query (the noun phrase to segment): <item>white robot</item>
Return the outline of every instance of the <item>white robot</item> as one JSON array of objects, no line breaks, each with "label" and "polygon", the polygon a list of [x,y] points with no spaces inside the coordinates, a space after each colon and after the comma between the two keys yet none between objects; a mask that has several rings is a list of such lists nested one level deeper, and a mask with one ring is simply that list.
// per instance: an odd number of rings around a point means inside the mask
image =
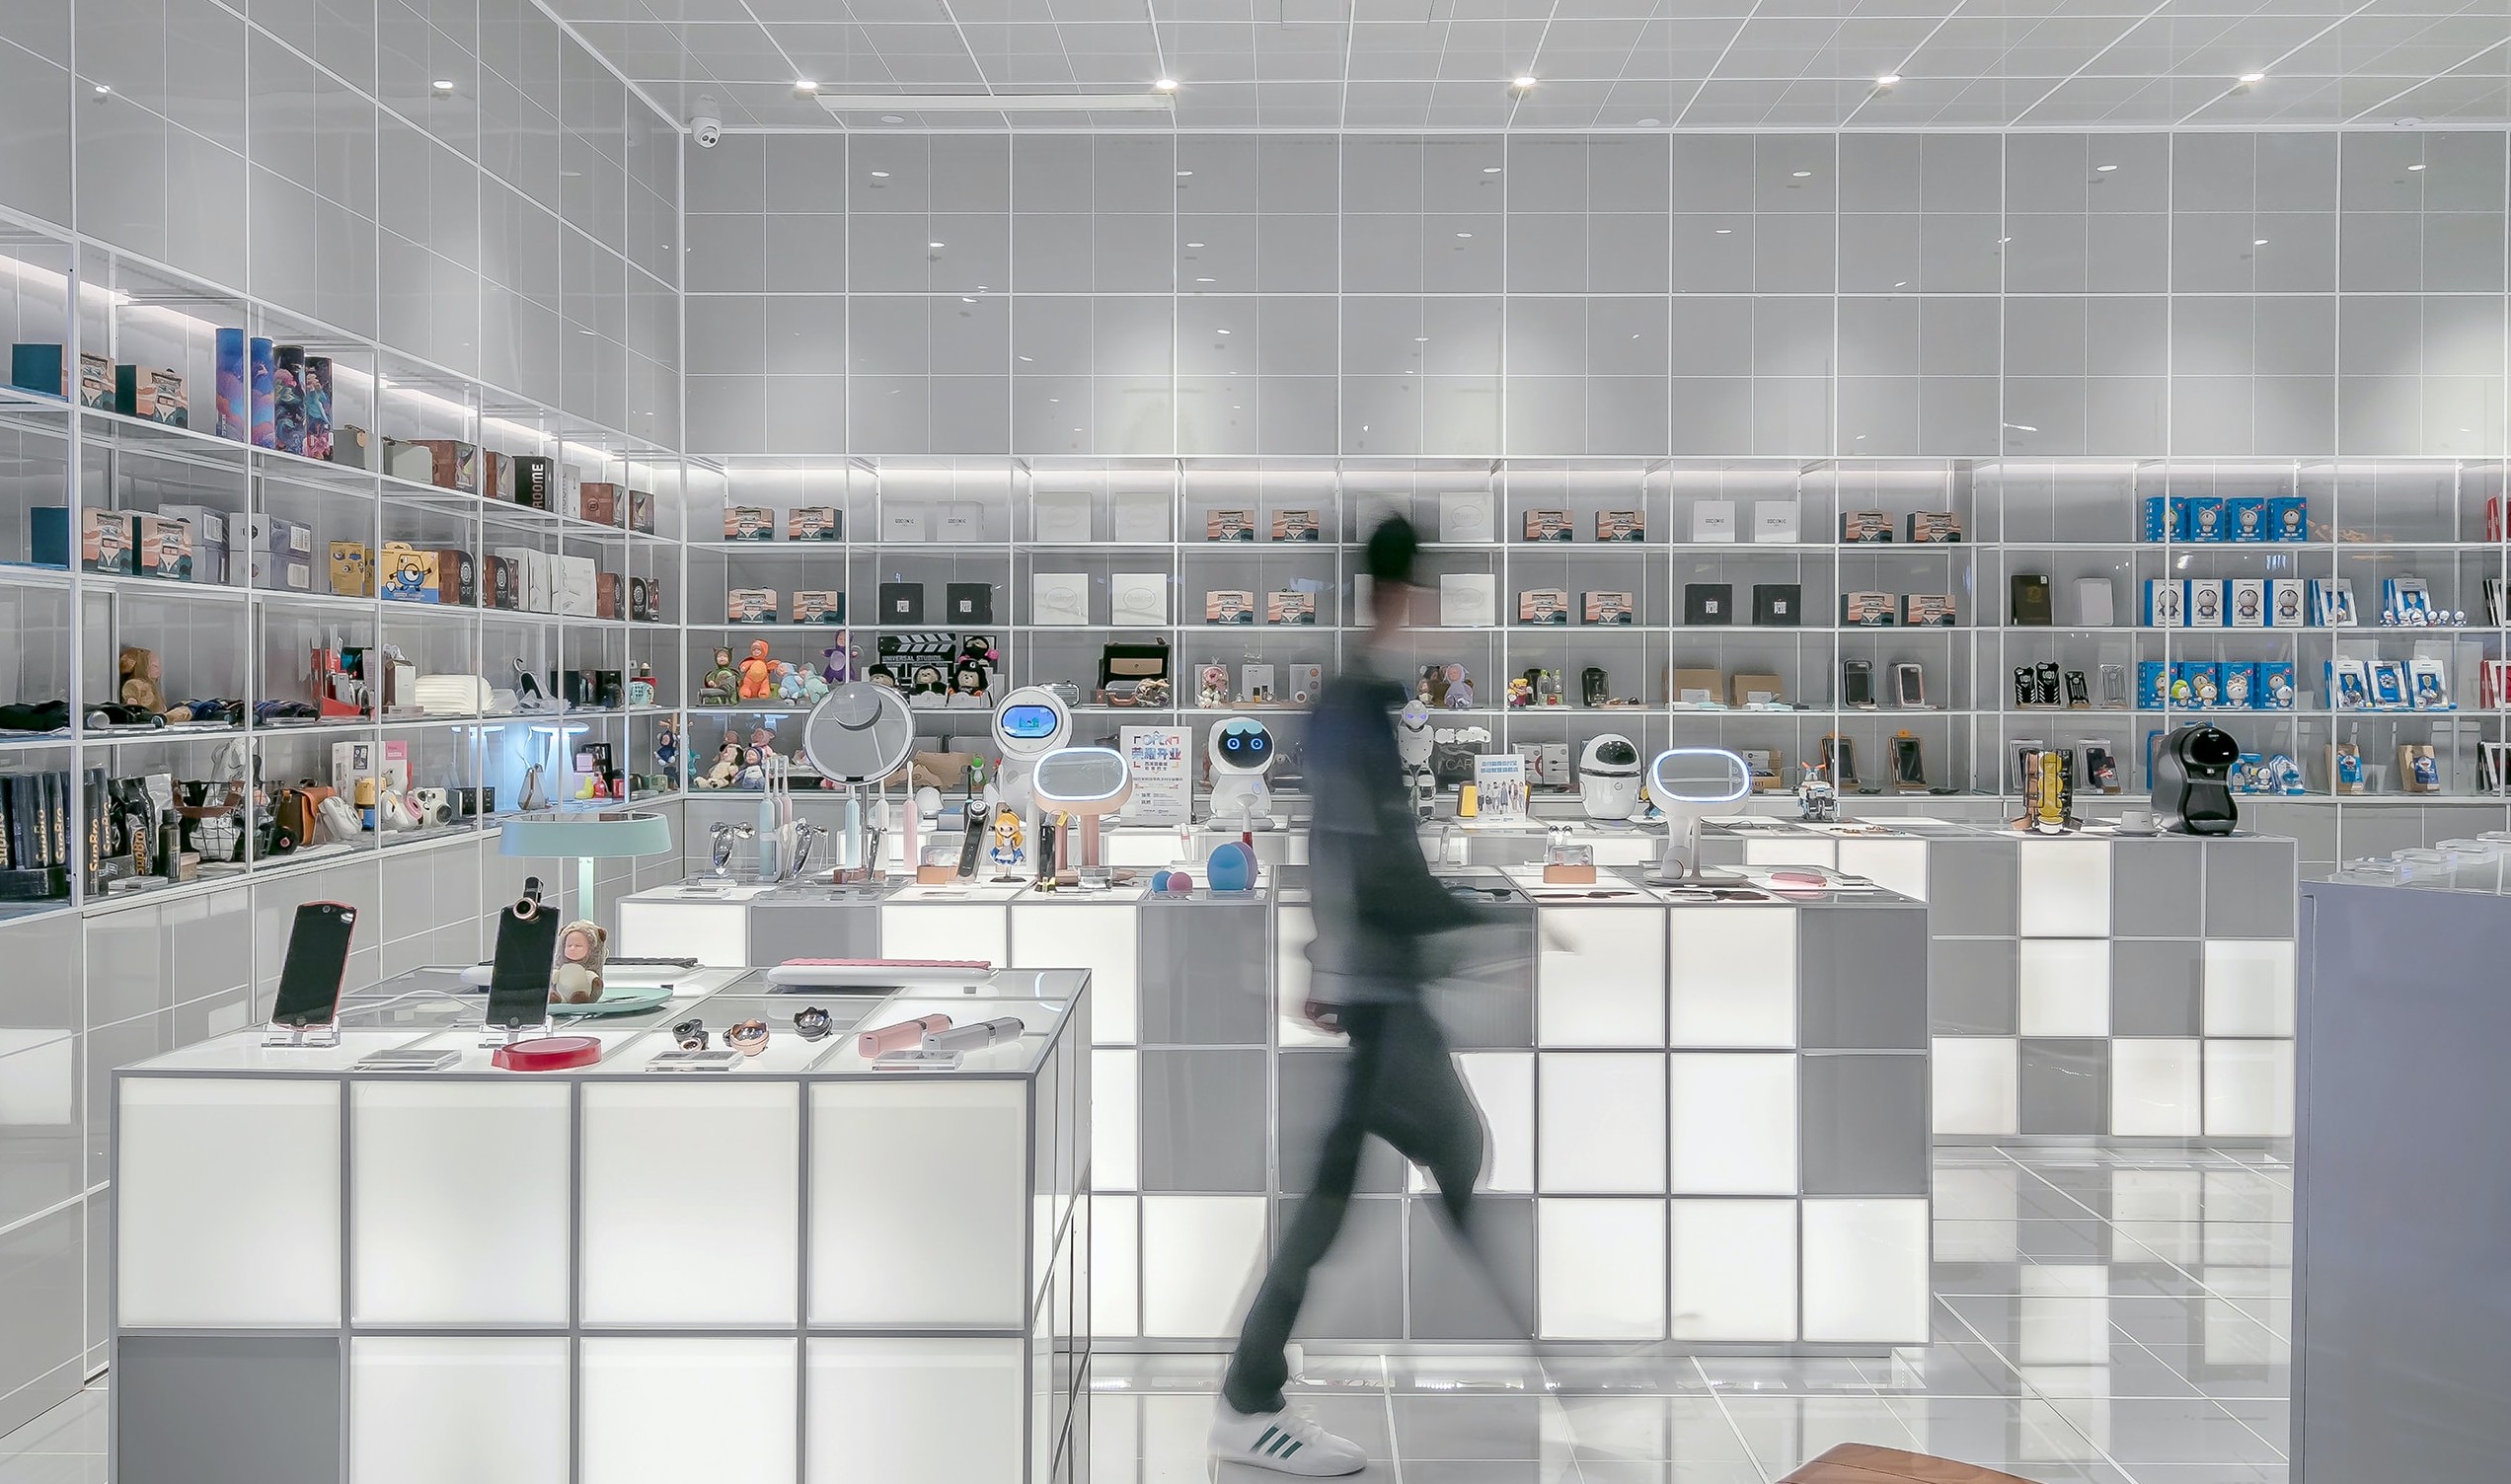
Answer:
[{"label": "white robot", "polygon": [[1236,824],[1242,831],[1264,830],[1273,826],[1269,814],[1269,792],[1264,779],[1275,760],[1275,744],[1265,725],[1252,718],[1234,715],[1215,724],[1207,735],[1207,756],[1211,780],[1210,820],[1217,825]]},{"label": "white robot", "polygon": [[1643,780],[1639,755],[1635,744],[1620,734],[1606,733],[1591,739],[1582,750],[1577,769],[1578,791],[1583,811],[1590,820],[1626,823],[1637,808]]},{"label": "white robot", "polygon": [[1729,749],[1685,747],[1660,752],[1651,762],[1647,774],[1649,796],[1663,815],[1667,834],[1662,854],[1649,879],[1660,884],[1699,878],[1700,831],[1710,807],[1732,803],[1751,795],[1753,779],[1747,761]]},{"label": "white robot", "polygon": [[994,712],[991,731],[1002,764],[987,784],[985,818],[990,822],[997,808],[1011,808],[1021,814],[1024,842],[1037,841],[1037,802],[1032,781],[1037,761],[1070,743],[1071,714],[1064,701],[1049,688],[1032,686],[1012,691]]},{"label": "white robot", "polygon": [[1430,768],[1435,740],[1427,707],[1416,699],[1408,703],[1397,717],[1396,740],[1410,802],[1417,817],[1427,819],[1432,815],[1435,783]]}]

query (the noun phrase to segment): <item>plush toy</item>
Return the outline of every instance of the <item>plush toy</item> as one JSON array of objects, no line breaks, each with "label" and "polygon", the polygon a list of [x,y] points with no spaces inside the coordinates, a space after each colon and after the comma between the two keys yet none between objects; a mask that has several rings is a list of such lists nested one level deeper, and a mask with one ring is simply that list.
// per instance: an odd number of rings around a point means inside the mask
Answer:
[{"label": "plush toy", "polygon": [[986,707],[992,705],[991,690],[997,656],[989,636],[971,635],[964,642],[951,668],[949,705],[955,707]]},{"label": "plush toy", "polygon": [[707,772],[693,779],[695,786],[706,789],[721,789],[733,786],[741,766],[742,750],[738,743],[727,737],[719,749],[714,762]]},{"label": "plush toy", "polygon": [[670,720],[666,719],[658,724],[653,749],[653,755],[658,768],[667,776],[676,777],[679,754],[679,745],[675,727]]},{"label": "plush toy", "polygon": [[748,654],[739,664],[738,698],[745,701],[766,700],[773,692],[774,662],[769,659],[769,645],[765,639],[751,641]]},{"label": "plush toy", "polygon": [[950,687],[940,664],[918,664],[913,671],[907,697],[910,707],[931,708],[947,705]]},{"label": "plush toy", "polygon": [[1475,694],[1473,684],[1462,664],[1450,664],[1444,670],[1446,685],[1443,705],[1451,710],[1469,710],[1475,707]]},{"label": "plush toy", "polygon": [[604,990],[603,967],[606,957],[607,931],[590,920],[577,920],[561,928],[559,961],[552,980],[551,1001],[556,1003],[582,1004],[600,1001]]},{"label": "plush toy", "polygon": [[714,651],[714,662],[704,677],[699,702],[701,705],[727,705],[732,703],[737,686],[737,682],[731,663],[731,654],[729,648],[718,646]]},{"label": "plush toy", "polygon": [[884,686],[893,690],[900,690],[895,672],[886,663],[875,662],[866,671],[866,679],[873,684]]},{"label": "plush toy", "polygon": [[842,635],[823,651],[819,678],[831,687],[847,683],[850,676],[851,657],[847,639]]},{"label": "plush toy", "polygon": [[765,785],[764,762],[771,754],[770,749],[754,745],[742,751],[741,765],[735,777],[735,786],[744,789],[763,789]]},{"label": "plush toy", "polygon": [[140,707],[152,713],[161,713],[166,709],[162,689],[162,663],[154,650],[132,646],[122,646],[118,655],[119,697],[121,704]]},{"label": "plush toy", "polygon": [[804,670],[787,662],[777,661],[777,694],[780,701],[788,705],[800,705],[806,698],[803,682]]},{"label": "plush toy", "polygon": [[828,695],[832,688],[831,683],[817,672],[807,669],[799,671],[802,704],[813,706]]}]

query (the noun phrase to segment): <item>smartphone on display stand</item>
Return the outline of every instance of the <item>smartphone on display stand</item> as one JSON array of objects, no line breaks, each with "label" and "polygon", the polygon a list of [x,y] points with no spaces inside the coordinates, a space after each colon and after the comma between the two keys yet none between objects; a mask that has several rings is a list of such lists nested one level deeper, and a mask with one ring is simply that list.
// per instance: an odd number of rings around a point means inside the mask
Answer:
[{"label": "smartphone on display stand", "polygon": [[559,912],[530,893],[499,914],[485,1019],[489,1042],[502,1045],[518,1032],[546,1027],[551,1017],[549,997],[560,928]]},{"label": "smartphone on display stand", "polygon": [[357,914],[356,908],[333,901],[301,904],[294,918],[270,1022],[270,1041],[291,1044],[338,1044],[337,1013]]}]

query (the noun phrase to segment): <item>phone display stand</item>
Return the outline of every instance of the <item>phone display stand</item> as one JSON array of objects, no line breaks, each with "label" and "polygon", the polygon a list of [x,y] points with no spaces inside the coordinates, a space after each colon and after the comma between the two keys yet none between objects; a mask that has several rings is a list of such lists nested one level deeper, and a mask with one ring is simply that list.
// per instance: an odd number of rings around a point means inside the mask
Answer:
[{"label": "phone display stand", "polygon": [[503,1049],[519,1041],[553,1036],[556,1031],[555,1019],[545,1014],[543,1019],[534,1024],[512,1027],[484,1026],[480,1047],[495,1051]]},{"label": "phone display stand", "polygon": [[271,1022],[266,1025],[262,1045],[266,1048],[327,1049],[342,1045],[342,1033],[337,1022],[304,1026],[292,1026]]}]

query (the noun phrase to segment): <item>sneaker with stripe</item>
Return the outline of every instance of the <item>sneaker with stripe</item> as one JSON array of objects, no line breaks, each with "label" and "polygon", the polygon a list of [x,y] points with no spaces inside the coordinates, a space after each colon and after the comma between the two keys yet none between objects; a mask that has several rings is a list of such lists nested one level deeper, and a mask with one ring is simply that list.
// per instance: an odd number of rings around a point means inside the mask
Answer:
[{"label": "sneaker with stripe", "polygon": [[1252,1414],[1239,1413],[1224,1400],[1217,1402],[1210,1437],[1211,1449],[1215,1458],[1293,1475],[1322,1477],[1354,1474],[1366,1467],[1366,1453],[1355,1444],[1326,1431],[1313,1419],[1293,1409]]}]

